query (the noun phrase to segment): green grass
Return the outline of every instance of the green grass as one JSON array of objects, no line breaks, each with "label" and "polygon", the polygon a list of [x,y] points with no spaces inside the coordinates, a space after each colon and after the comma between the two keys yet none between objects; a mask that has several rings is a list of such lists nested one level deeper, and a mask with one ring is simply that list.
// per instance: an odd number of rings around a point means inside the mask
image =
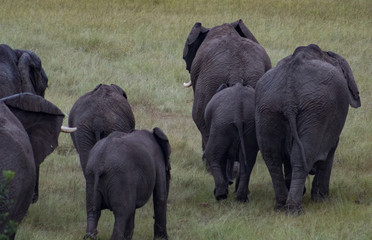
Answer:
[{"label": "green grass", "polygon": [[[46,98],[59,106],[67,115],[77,99],[100,83],[117,84],[126,91],[136,119],[137,127],[149,129],[159,125],[167,134],[172,146],[172,177],[168,208],[168,232],[171,239],[365,239],[372,239],[372,136],[372,86],[370,82],[372,73],[372,2],[368,0],[306,0],[302,1],[292,0],[230,1],[224,0],[182,1],[160,0],[117,0],[109,1],[87,0],[76,1],[68,0],[14,0],[0,2],[0,42],[16,48],[33,50],[41,59],[49,80]],[[233,186],[227,201],[215,202],[213,195],[214,182],[211,175],[206,172],[201,161],[200,135],[191,118],[193,95],[192,90],[183,88],[182,83],[189,80],[182,54],[185,41],[194,23],[201,22],[207,27],[235,21],[241,18],[268,53],[274,66],[281,59],[292,53],[297,46],[316,43],[324,50],[335,52],[346,58],[352,69],[361,94],[362,108],[350,110],[335,158],[330,187],[331,198],[323,203],[312,203],[308,192],[303,199],[305,214],[296,217],[274,212],[274,195],[268,171],[260,156],[254,169],[250,186],[250,203],[240,204],[234,201]],[[85,233],[86,220],[85,211],[85,184],[77,154],[68,135],[61,135],[58,148],[41,165],[39,201],[30,207],[28,214],[19,227],[16,239],[81,239]],[[133,239],[153,239],[152,202],[144,207],[137,210],[135,228]],[[109,239],[112,231],[113,213],[105,210],[99,222],[99,239]],[[305,185],[310,188],[310,178]]]}]

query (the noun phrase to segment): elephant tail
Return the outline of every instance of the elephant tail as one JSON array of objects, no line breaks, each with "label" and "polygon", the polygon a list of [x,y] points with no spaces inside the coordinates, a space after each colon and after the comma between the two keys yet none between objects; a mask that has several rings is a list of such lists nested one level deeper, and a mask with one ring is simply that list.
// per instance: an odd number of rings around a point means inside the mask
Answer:
[{"label": "elephant tail", "polygon": [[[240,150],[243,156],[244,162],[244,171],[247,171],[247,165],[248,167],[247,161],[247,157],[245,147],[244,134],[244,130],[243,123],[244,122],[240,121],[235,124],[238,131],[239,138],[240,142]],[[239,160],[240,164],[242,163]]]},{"label": "elephant tail", "polygon": [[298,135],[297,126],[296,121],[293,114],[289,114],[288,113],[287,118],[289,122],[290,128],[292,135],[292,136],[297,143],[299,145],[302,158],[303,164],[305,171],[309,171],[306,159],[304,148],[302,143]]}]

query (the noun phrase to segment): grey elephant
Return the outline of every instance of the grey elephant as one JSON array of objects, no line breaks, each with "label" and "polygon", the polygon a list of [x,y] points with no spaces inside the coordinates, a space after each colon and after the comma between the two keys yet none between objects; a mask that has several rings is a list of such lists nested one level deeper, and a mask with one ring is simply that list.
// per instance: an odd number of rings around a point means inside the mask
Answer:
[{"label": "grey elephant", "polygon": [[115,84],[108,85],[100,84],[92,91],[87,93],[78,99],[73,106],[70,112],[68,121],[70,127],[77,127],[76,132],[72,133],[71,137],[74,145],[79,154],[81,166],[84,174],[88,158],[89,152],[97,141],[107,136],[114,131],[131,132],[135,127],[135,121],[133,113],[124,90]]},{"label": "grey elephant", "polygon": [[219,86],[224,83],[234,84],[238,82],[255,87],[257,82],[264,73],[271,68],[271,62],[269,57],[264,49],[245,25],[241,19],[230,24],[226,23],[212,28],[204,28],[201,23],[196,23],[189,34],[183,52],[183,58],[186,63],[186,68],[190,74],[190,82],[184,84],[185,87],[193,86],[194,96],[194,100],[192,112],[192,117],[202,136],[202,149],[204,150],[209,134],[204,119],[204,113],[206,105],[215,93]]},{"label": "grey elephant", "polygon": [[[0,139],[1,143],[0,150],[0,183],[6,182],[1,173],[6,170],[14,172],[14,177],[7,186],[8,192],[7,196],[1,196],[8,202],[0,201],[0,214],[8,213],[7,218],[0,223],[0,232],[3,234],[9,221],[21,222],[25,215],[32,201],[37,178],[36,170],[44,160],[58,145],[58,138],[64,115],[57,107],[40,96],[28,94],[16,94],[16,95],[0,100]],[[15,234],[9,237],[14,240]]]},{"label": "grey elephant", "polygon": [[101,209],[109,209],[114,212],[115,220],[114,227],[111,240],[127,239],[131,239],[133,233],[134,225],[135,209],[143,206],[153,194],[154,220],[154,238],[168,239],[166,228],[166,215],[170,176],[170,164],[169,160],[170,152],[170,145],[167,137],[160,128],[154,128],[152,132],[145,130],[136,130],[130,133],[117,132],[111,133],[108,137],[101,140],[94,146],[90,153],[86,171],[87,223],[86,235],[84,239],[91,238],[95,239],[97,232],[97,226],[100,215]]},{"label": "grey elephant", "polygon": [[[312,44],[304,47],[298,47],[293,54],[280,61],[276,67],[265,74],[258,83],[256,87],[256,128],[258,144],[271,176],[276,197],[275,209],[285,209],[290,212],[301,213],[302,209],[301,205],[306,176],[314,165],[315,171],[315,176],[312,183],[311,196],[312,200],[321,200],[329,195],[329,185],[334,155],[348,112],[349,105],[355,108],[361,107],[359,92],[350,67],[346,60],[333,52],[324,52],[316,45]],[[288,192],[282,170],[282,164],[290,164],[290,187]]]},{"label": "grey elephant", "polygon": [[243,202],[248,201],[248,187],[251,172],[256,161],[258,150],[258,146],[256,138],[255,121],[255,90],[251,87],[238,83],[228,88],[224,83],[219,89],[220,91],[214,95],[207,105],[205,111],[205,121],[210,133],[203,157],[206,158],[215,182],[215,189],[214,194],[216,199],[219,200],[227,198],[228,190],[228,184],[231,179],[232,166],[236,160],[241,166],[236,189],[237,193],[236,200]]},{"label": "grey elephant", "polygon": [[[36,94],[44,98],[46,88],[48,85],[48,78],[42,66],[40,58],[33,52],[28,50],[13,49],[5,44],[0,44],[0,98],[6,97],[15,94],[25,92]],[[39,169],[37,165],[37,183],[35,186],[33,202],[36,202],[38,198],[38,189]]]},{"label": "grey elephant", "polygon": [[28,92],[36,94],[44,97],[45,91],[48,85],[48,80],[47,76],[42,67],[40,58],[33,52],[28,50],[11,49],[8,45],[4,44],[0,44],[0,82],[1,86],[0,91],[0,98],[23,92]]}]

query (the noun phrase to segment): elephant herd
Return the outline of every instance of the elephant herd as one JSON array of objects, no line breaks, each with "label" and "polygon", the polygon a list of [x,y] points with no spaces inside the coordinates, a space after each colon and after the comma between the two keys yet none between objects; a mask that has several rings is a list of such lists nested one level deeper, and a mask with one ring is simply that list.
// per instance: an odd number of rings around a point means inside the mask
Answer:
[{"label": "elephant herd", "polygon": [[[201,134],[203,157],[215,183],[214,196],[218,201],[228,197],[228,185],[233,182],[234,168],[239,166],[236,182],[236,201],[248,202],[250,176],[259,150],[262,155],[272,179],[276,200],[275,209],[295,213],[302,213],[301,205],[307,174],[315,174],[311,190],[311,197],[315,202],[329,196],[329,184],[334,154],[347,116],[349,105],[355,108],[361,106],[358,89],[348,62],[336,53],[323,51],[315,44],[296,48],[294,52],[280,61],[273,69],[269,56],[242,21],[206,28],[200,23],[195,24],[188,35],[183,52],[186,68],[190,75],[190,82],[184,84],[185,88],[192,86],[194,95],[192,117]],[[78,99],[70,111],[68,122],[70,127],[61,127],[64,115],[55,105],[43,98],[48,84],[48,79],[36,54],[30,51],[13,49],[3,43],[0,47],[0,112],[0,141],[0,170],[14,171],[14,177],[6,186],[9,190],[6,197],[11,201],[0,201],[0,214],[7,214],[5,220],[0,223],[0,231],[5,232],[9,221],[21,222],[26,214],[30,204],[38,199],[39,166],[58,145],[58,137],[61,130],[70,133],[74,145],[79,155],[81,166],[86,182],[86,199],[87,227],[84,239],[96,239],[98,220],[103,209],[109,209],[114,213],[115,221],[111,239],[131,239],[133,234],[135,209],[141,207],[153,196],[154,214],[154,238],[168,239],[166,224],[167,203],[170,180],[170,159],[171,148],[166,134],[156,126],[152,131],[135,129],[135,119],[124,90],[118,86],[101,84]],[[5,182],[4,176],[0,176],[1,183]]]},{"label": "elephant herd", "polygon": [[308,174],[315,174],[312,185],[311,198],[315,201],[321,200],[329,195],[329,184],[334,155],[347,116],[349,105],[355,108],[361,107],[359,92],[349,65],[345,59],[335,53],[322,51],[316,44],[296,48],[292,54],[282,60],[273,68],[266,52],[242,21],[240,20],[230,24],[225,24],[208,29],[196,22],[186,41],[183,56],[192,81],[184,83],[185,87],[193,86],[194,98],[192,117],[202,136],[203,157],[215,181],[214,195],[217,200],[226,199],[228,192],[228,185],[232,183],[233,167],[236,161],[241,165],[236,183],[237,201],[248,201],[248,185],[251,172],[256,160],[257,152],[260,150],[271,176],[276,198],[275,209],[295,213],[302,213],[301,201],[305,188],[305,181]]}]

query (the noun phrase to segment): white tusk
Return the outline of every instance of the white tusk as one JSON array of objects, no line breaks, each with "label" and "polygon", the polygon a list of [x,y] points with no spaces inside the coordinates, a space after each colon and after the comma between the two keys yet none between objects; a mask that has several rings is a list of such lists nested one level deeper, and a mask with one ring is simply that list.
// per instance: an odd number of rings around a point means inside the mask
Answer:
[{"label": "white tusk", "polygon": [[76,131],[78,129],[76,127],[70,128],[71,127],[61,126],[61,132],[67,133],[71,133]]},{"label": "white tusk", "polygon": [[185,88],[187,88],[191,86],[192,86],[191,80],[188,82],[183,84]]}]

